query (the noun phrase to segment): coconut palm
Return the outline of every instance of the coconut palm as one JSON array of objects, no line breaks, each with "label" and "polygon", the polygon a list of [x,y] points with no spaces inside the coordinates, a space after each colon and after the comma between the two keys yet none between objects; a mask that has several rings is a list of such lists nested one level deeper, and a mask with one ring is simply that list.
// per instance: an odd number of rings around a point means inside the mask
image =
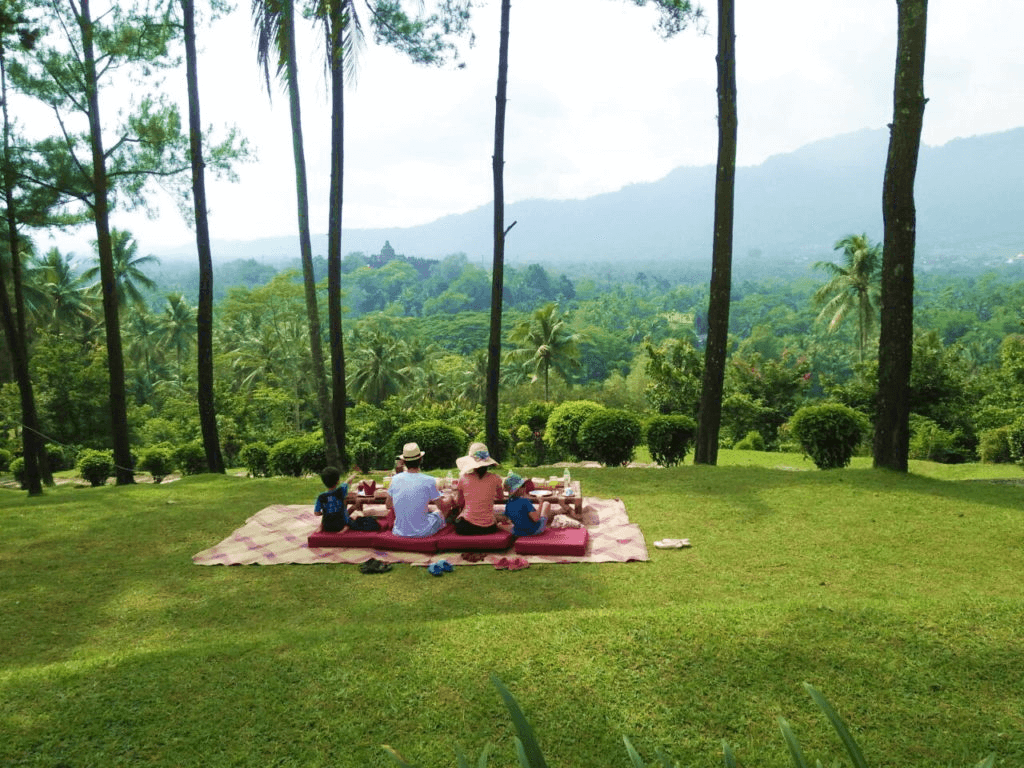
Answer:
[{"label": "coconut palm", "polygon": [[[127,306],[132,305],[139,309],[146,308],[146,300],[143,290],[152,291],[157,289],[157,283],[143,272],[144,267],[159,265],[160,261],[155,255],[139,256],[137,243],[130,232],[113,228],[110,231],[116,299],[118,308],[123,311]],[[82,275],[83,281],[93,281],[92,290],[97,293],[101,290],[100,279],[100,266],[89,267]],[[98,248],[96,241],[92,244]]]},{"label": "coconut palm", "polygon": [[857,315],[859,360],[863,362],[869,336],[873,329],[878,307],[882,258],[882,245],[872,243],[866,234],[856,235],[851,234],[835,243],[834,250],[843,252],[842,263],[818,262],[814,266],[831,274],[831,279],[814,294],[813,301],[822,308],[817,319],[822,320],[828,319],[828,332],[835,332],[852,312]]},{"label": "coconut palm", "polygon": [[197,318],[194,309],[180,292],[167,295],[167,304],[160,322],[162,332],[161,337],[164,346],[174,351],[177,363],[177,373],[180,381],[183,377],[183,363],[191,351],[193,342],[197,332]]},{"label": "coconut palm", "polygon": [[297,213],[308,325],[309,344],[321,426],[323,433],[328,464],[342,464],[343,456],[339,451],[330,398],[328,394],[312,255],[308,193],[300,104],[294,4],[292,0],[252,0],[253,27],[257,37],[257,60],[264,72],[268,91],[270,87],[270,64],[274,63],[277,75],[283,79],[288,94],[290,113],[297,199]]},{"label": "coconut palm", "polygon": [[408,345],[380,322],[358,326],[352,334],[350,349],[354,349],[348,365],[348,386],[354,395],[374,405],[379,405],[390,396],[397,395],[412,379],[412,370],[409,364],[410,357]]},{"label": "coconut palm", "polygon": [[26,293],[29,285],[33,286],[31,290],[36,308],[36,318],[58,335],[64,327],[76,325],[80,326],[94,316],[94,307],[89,298],[87,281],[83,274],[76,274],[72,266],[73,254],[64,255],[56,248],[51,248],[42,260],[37,261],[30,267],[26,276]]},{"label": "coconut palm", "polygon": [[524,367],[533,371],[531,381],[535,382],[543,376],[545,400],[549,400],[549,375],[552,370],[567,382],[571,384],[571,370],[580,368],[578,344],[582,338],[569,328],[556,303],[552,302],[535,311],[528,320],[518,325],[510,334],[510,341],[517,346],[508,356],[510,361],[519,363]]}]

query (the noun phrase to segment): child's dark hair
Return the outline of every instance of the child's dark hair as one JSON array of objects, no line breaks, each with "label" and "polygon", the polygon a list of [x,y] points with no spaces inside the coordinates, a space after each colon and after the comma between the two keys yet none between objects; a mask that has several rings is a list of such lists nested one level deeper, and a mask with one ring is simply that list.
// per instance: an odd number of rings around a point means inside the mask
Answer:
[{"label": "child's dark hair", "polygon": [[408,469],[418,469],[421,465],[422,457],[415,459],[408,459],[408,458],[404,460],[405,467]]},{"label": "child's dark hair", "polygon": [[331,488],[337,485],[340,480],[340,472],[338,468],[331,466],[327,466],[322,469],[320,473],[320,477],[325,487]]}]

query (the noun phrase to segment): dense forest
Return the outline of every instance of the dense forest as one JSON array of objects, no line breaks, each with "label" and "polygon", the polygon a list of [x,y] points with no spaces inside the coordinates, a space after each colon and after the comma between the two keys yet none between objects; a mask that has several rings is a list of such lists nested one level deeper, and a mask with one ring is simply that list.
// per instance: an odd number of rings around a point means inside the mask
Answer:
[{"label": "dense forest", "polygon": [[[509,435],[524,424],[531,405],[583,400],[646,417],[660,413],[696,415],[708,301],[706,282],[682,279],[667,268],[607,267],[588,275],[556,273],[537,264],[506,269],[501,422]],[[439,420],[459,426],[471,439],[482,432],[490,275],[460,253],[435,261],[396,254],[386,242],[379,254],[348,253],[343,273],[351,444],[379,446],[371,461],[386,466],[393,434],[410,421]],[[848,281],[852,246],[878,247],[860,236],[847,238],[801,279],[745,280],[733,284],[729,348],[721,444],[773,449],[787,448],[786,422],[804,404],[835,399],[871,417],[876,387],[877,273],[865,275],[867,315],[858,314],[856,285]],[[918,276],[912,386],[912,457],[952,461],[1009,459],[1006,447],[992,452],[993,433],[1014,423],[1024,386],[1024,286],[1016,263],[974,275],[933,271]],[[226,459],[234,466],[246,444],[268,444],[318,431],[300,265],[273,266],[248,259],[217,266],[214,318],[216,405]],[[196,387],[195,303],[198,291],[196,268],[139,255],[130,234],[114,231],[133,449],[141,454],[153,445],[192,445],[199,439]],[[58,465],[70,463],[81,448],[109,448],[108,384],[95,269],[77,269],[53,249],[26,268],[26,296],[32,319],[32,371],[44,433]],[[18,393],[6,348],[0,360],[3,447],[10,458],[18,454]],[[325,298],[326,260],[314,259],[321,303]]]}]

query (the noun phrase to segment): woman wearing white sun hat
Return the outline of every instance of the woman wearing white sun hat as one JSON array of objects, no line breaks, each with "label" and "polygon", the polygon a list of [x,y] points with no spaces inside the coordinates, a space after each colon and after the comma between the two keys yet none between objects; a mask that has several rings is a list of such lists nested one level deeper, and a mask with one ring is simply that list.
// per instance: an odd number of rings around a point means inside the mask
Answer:
[{"label": "woman wearing white sun hat", "polygon": [[457,488],[456,505],[463,509],[455,523],[456,533],[463,535],[481,535],[497,532],[497,528],[494,509],[494,503],[504,501],[504,496],[501,477],[488,471],[490,466],[498,466],[498,462],[491,457],[486,445],[482,443],[474,443],[469,446],[468,456],[460,457],[456,462],[460,472]]}]

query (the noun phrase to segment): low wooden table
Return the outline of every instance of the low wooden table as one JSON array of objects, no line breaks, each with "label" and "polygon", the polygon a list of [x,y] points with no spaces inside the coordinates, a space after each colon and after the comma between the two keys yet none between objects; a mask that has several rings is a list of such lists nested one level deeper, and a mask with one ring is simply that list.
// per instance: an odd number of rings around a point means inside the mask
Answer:
[{"label": "low wooden table", "polygon": [[[559,506],[562,511],[576,517],[582,514],[583,499],[579,480],[571,480],[569,488],[571,492],[567,493],[565,488],[561,483],[554,489],[538,487],[530,495],[531,500],[536,504],[546,501]],[[544,491],[549,489],[551,494],[543,495],[536,495],[536,491]]]}]

